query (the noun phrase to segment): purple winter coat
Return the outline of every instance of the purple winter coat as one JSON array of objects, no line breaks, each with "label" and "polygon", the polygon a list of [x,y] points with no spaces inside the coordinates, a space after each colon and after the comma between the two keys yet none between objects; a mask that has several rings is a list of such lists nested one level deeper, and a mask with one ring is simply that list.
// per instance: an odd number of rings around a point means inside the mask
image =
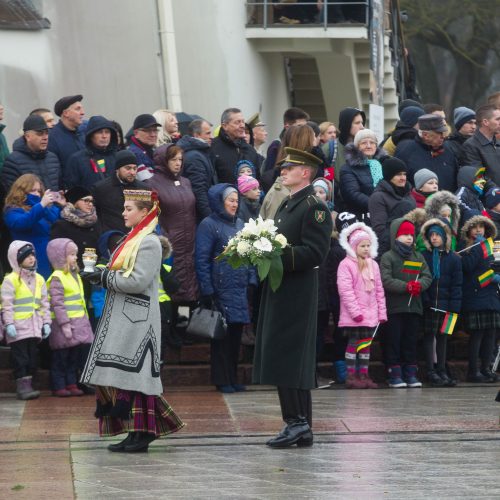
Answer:
[{"label": "purple winter coat", "polygon": [[198,299],[198,288],[195,270],[194,256],[196,225],[196,200],[189,180],[181,176],[182,170],[176,177],[166,166],[166,155],[169,145],[159,146],[154,155],[155,171],[154,176],[146,181],[147,185],[158,193],[161,211],[159,221],[162,231],[168,238],[173,248],[173,270],[181,288],[172,297],[173,302],[191,302]]}]

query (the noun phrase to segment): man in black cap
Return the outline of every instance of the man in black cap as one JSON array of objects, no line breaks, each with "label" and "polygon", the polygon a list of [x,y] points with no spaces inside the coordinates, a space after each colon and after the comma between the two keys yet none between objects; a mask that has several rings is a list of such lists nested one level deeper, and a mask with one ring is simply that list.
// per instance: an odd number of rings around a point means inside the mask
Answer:
[{"label": "man in black cap", "polygon": [[134,153],[137,159],[138,168],[137,175],[138,180],[143,181],[153,176],[153,155],[158,136],[160,125],[152,114],[141,114],[136,117],[133,124],[133,134],[130,138],[129,150]]},{"label": "man in black cap", "polygon": [[133,152],[129,150],[122,150],[117,153],[115,159],[115,173],[109,177],[95,184],[92,189],[94,198],[94,202],[101,227],[102,233],[111,230],[117,230],[127,234],[128,230],[125,226],[122,215],[124,207],[124,198],[123,191],[126,189],[149,189],[145,184],[137,180],[138,161]]},{"label": "man in black cap", "polygon": [[459,166],[458,161],[448,145],[445,141],[445,137],[449,130],[444,117],[434,114],[424,114],[418,118],[418,135],[413,139],[404,140],[399,143],[396,150],[395,156],[400,159],[406,164],[407,168],[408,181],[413,184],[415,172],[423,168],[430,170],[436,174],[439,182],[439,189],[455,192],[457,188],[457,177]]},{"label": "man in black cap", "polygon": [[288,244],[281,257],[284,272],[281,285],[274,293],[266,281],[264,285],[258,321],[253,374],[254,383],[273,385],[277,386],[283,420],[287,423],[280,434],[266,443],[269,447],[280,448],[292,446],[309,446],[313,444],[311,390],[316,387],[316,328],[318,304],[318,267],[325,259],[329,250],[332,230],[332,220],[326,205],[315,196],[311,183],[321,163],[320,159],[309,153],[291,148],[285,148],[286,157],[280,164],[283,184],[290,189],[290,195],[280,206],[274,220],[279,232],[287,238]]},{"label": "man in black cap", "polygon": [[8,191],[17,178],[24,174],[35,174],[41,179],[46,189],[50,189],[56,191],[60,189],[61,171],[59,160],[56,155],[47,149],[48,141],[48,128],[43,117],[36,115],[30,115],[25,120],[23,126],[24,135],[14,143],[14,150],[6,159],[1,174],[1,179],[6,191]]},{"label": "man in black cap", "polygon": [[80,150],[85,148],[85,127],[83,124],[83,118],[85,114],[83,106],[81,102],[83,98],[82,94],[64,97],[60,99],[55,103],[54,110],[56,115],[60,117],[59,122],[50,130],[48,150],[57,155],[64,175],[68,160],[75,153]]},{"label": "man in black cap", "polygon": [[466,107],[458,107],[454,109],[454,122],[455,132],[446,138],[449,147],[454,154],[460,166],[464,166],[468,165],[467,160],[463,146],[466,140],[473,136],[477,128],[475,111]]}]

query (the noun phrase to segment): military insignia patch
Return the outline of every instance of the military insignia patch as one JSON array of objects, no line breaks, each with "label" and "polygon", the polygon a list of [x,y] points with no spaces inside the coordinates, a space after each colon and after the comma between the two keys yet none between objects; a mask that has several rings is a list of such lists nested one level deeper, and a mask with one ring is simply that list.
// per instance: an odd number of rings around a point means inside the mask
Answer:
[{"label": "military insignia patch", "polygon": [[325,211],[321,210],[316,210],[314,214],[315,218],[315,220],[319,223],[321,223],[325,221],[326,215]]}]

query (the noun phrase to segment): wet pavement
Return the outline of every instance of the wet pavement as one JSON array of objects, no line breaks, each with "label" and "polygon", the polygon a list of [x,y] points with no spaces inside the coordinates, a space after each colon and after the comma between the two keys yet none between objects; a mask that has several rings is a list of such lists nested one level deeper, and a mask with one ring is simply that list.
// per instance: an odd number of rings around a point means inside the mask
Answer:
[{"label": "wet pavement", "polygon": [[500,498],[498,475],[500,456],[500,404],[494,402],[498,386],[464,386],[450,389],[317,390],[313,392],[315,444],[312,448],[270,450],[263,443],[282,427],[276,393],[271,390],[260,389],[224,396],[208,388],[170,389],[165,396],[187,424],[181,432],[151,444],[149,453],[132,455],[111,453],[105,447],[111,442],[97,438],[93,397],[61,399],[44,396],[38,400],[23,403],[6,394],[0,400],[0,498],[112,499],[117,498],[213,499],[228,498],[265,499],[478,498]]}]

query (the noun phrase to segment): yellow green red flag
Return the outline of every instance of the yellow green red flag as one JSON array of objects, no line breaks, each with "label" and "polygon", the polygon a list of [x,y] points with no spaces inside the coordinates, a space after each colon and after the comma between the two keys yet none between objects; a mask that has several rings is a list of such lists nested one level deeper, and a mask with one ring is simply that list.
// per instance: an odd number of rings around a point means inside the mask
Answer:
[{"label": "yellow green red flag", "polygon": [[419,274],[423,265],[423,263],[418,261],[404,261],[402,271],[403,272],[410,274]]},{"label": "yellow green red flag", "polygon": [[481,288],[483,288],[487,286],[491,283],[492,280],[494,275],[494,271],[490,269],[484,273],[477,277]]},{"label": "yellow green red flag", "polygon": [[453,332],[458,318],[458,314],[456,313],[451,312],[447,312],[445,316],[441,327],[440,330],[441,333],[451,335]]}]

